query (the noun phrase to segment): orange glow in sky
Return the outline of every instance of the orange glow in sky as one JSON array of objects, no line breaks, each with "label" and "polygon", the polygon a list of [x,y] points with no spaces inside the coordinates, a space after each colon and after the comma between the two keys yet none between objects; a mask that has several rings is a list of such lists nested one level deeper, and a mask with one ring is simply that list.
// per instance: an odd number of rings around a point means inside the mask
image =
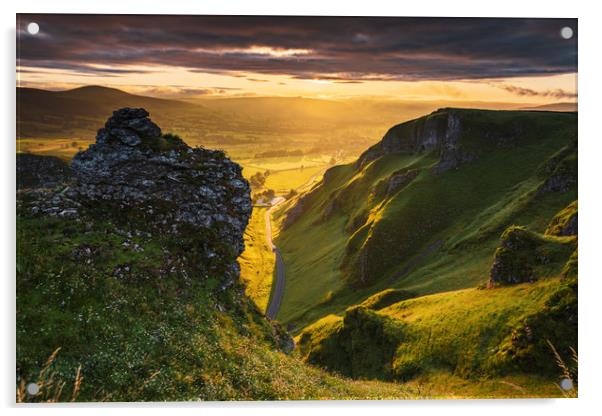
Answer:
[{"label": "orange glow in sky", "polygon": [[[356,82],[346,82],[324,79],[299,79],[282,75],[247,73],[220,74],[191,72],[186,69],[163,66],[142,67],[136,66],[126,68],[141,72],[116,76],[88,75],[56,69],[33,70],[28,67],[18,74],[19,86],[47,89],[67,89],[87,85],[99,85],[117,88],[135,94],[174,98],[242,96],[298,96],[333,99],[354,98],[381,98],[385,99],[481,101],[543,104],[557,102],[575,102],[577,89],[577,74],[569,74],[534,77],[524,77],[488,80],[446,81],[396,81],[368,80]],[[515,91],[523,91],[522,96]]]}]

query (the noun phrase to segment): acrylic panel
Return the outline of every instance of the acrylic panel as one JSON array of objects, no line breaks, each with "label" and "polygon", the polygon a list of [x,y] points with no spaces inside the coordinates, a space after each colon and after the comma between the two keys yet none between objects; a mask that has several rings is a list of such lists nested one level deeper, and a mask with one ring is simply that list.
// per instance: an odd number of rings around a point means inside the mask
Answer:
[{"label": "acrylic panel", "polygon": [[17,19],[17,146],[16,401],[21,402],[89,402],[577,397],[578,198],[577,193],[577,19],[274,16],[18,14]]}]

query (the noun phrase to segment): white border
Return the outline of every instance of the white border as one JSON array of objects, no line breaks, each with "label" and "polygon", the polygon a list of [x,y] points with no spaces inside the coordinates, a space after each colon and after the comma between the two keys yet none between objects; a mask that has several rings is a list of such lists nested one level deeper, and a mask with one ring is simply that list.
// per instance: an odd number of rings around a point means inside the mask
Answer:
[{"label": "white border", "polygon": [[341,0],[333,1],[307,0],[296,2],[254,0],[218,1],[183,1],[179,0],[131,2],[120,0],[103,0],[99,2],[84,2],[72,0],[32,1],[20,0],[18,4],[3,2],[1,18],[3,23],[2,96],[1,125],[4,129],[1,154],[3,171],[0,192],[3,197],[2,210],[3,243],[0,253],[4,268],[1,309],[4,334],[1,343],[0,390],[3,404],[14,411],[14,324],[15,302],[14,292],[15,240],[14,224],[15,80],[15,13],[124,13],[147,14],[260,14],[414,16],[579,17],[579,126],[580,242],[580,268],[581,272],[579,365],[580,398],[575,400],[493,400],[406,402],[316,402],[218,403],[159,405],[115,404],[82,409],[82,405],[38,408],[32,407],[18,409],[26,413],[41,411],[50,414],[79,413],[100,414],[126,406],[129,412],[164,415],[167,406],[178,412],[222,412],[226,414],[270,415],[275,414],[288,416],[340,412],[362,415],[372,408],[379,412],[461,415],[503,415],[536,412],[548,415],[591,414],[602,408],[600,386],[602,345],[600,331],[602,288],[598,249],[602,243],[602,211],[599,180],[602,176],[602,146],[600,101],[602,97],[600,82],[602,63],[600,57],[601,21],[594,2],[505,0],[501,2],[480,2],[465,0],[441,1],[387,1],[381,0],[359,1]]}]

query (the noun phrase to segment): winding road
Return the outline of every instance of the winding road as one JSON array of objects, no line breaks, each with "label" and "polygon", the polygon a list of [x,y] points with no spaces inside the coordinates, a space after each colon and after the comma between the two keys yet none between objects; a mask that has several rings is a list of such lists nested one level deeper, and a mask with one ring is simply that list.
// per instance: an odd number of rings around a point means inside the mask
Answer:
[{"label": "winding road", "polygon": [[[271,216],[272,211],[281,203],[285,201],[285,198],[281,197],[277,197],[271,200],[271,206],[267,211],[265,215],[266,231],[266,240],[269,247],[271,248],[275,255],[275,277],[272,283],[271,295],[267,309],[266,316],[270,319],[275,319],[281,305],[285,286],[285,267],[283,258],[278,248],[273,243],[272,237]],[[317,179],[323,175],[324,171],[320,171],[314,175],[303,185],[296,189],[300,192],[307,189],[314,184]]]},{"label": "winding road", "polygon": [[272,284],[272,291],[269,304],[266,312],[266,316],[271,319],[274,319],[278,312],[283,298],[285,283],[285,275],[284,262],[281,254],[278,248],[273,243],[272,237],[271,216],[272,211],[281,203],[285,200],[283,197],[273,198],[271,202],[272,206],[267,210],[265,215],[266,231],[266,240],[269,246],[275,254],[275,268],[276,272],[274,280]]}]

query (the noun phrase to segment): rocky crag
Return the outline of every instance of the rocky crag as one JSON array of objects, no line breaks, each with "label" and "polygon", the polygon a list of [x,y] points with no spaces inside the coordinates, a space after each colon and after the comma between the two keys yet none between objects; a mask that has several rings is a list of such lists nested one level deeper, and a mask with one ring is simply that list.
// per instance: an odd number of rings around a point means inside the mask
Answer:
[{"label": "rocky crag", "polygon": [[43,156],[27,153],[18,153],[16,159],[17,189],[42,188],[52,188],[68,182],[72,178],[72,173],[69,164],[63,160],[57,157]]},{"label": "rocky crag", "polygon": [[[207,274],[224,273],[223,285],[231,284],[239,275],[238,265],[235,260],[244,249],[243,236],[252,209],[249,185],[242,175],[240,166],[228,159],[222,151],[192,148],[175,135],[163,134],[160,128],[150,120],[148,112],[141,108],[122,108],[114,112],[97,134],[96,143],[75,156],[69,170],[61,171],[62,176],[22,190],[23,200],[33,215],[56,216],[82,221],[93,219],[114,221],[117,227],[125,229],[129,234],[144,235],[151,239],[153,235],[169,235],[181,240],[182,245],[189,247],[195,260],[207,265]],[[37,163],[26,164],[31,177],[44,177],[47,165],[56,165],[56,161],[40,162],[37,156]]]},{"label": "rocky crag", "polygon": [[[542,122],[535,122],[531,112],[514,113],[508,112],[497,121],[484,112],[450,108],[444,108],[420,118],[399,124],[389,129],[381,141],[372,146],[361,155],[356,163],[357,168],[362,168],[372,161],[388,154],[418,154],[433,153],[438,156],[438,161],[433,167],[434,173],[441,173],[457,168],[464,163],[474,161],[494,150],[513,148],[524,143],[526,138],[544,128]],[[576,140],[573,147],[569,146],[545,167],[549,174],[554,173],[543,191],[564,191],[576,182],[576,172],[573,172],[571,163],[566,161],[566,157],[576,154]],[[571,117],[568,112],[565,116]]]},{"label": "rocky crag", "polygon": [[362,154],[356,163],[358,167],[362,167],[371,161],[390,153],[406,153],[411,154],[438,151],[440,158],[439,162],[435,167],[436,172],[441,173],[453,168],[463,161],[473,160],[474,156],[469,152],[463,150],[460,145],[460,137],[463,127],[461,117],[452,109],[443,109],[435,112],[426,117],[398,125],[390,129],[380,142],[370,148]]},{"label": "rocky crag", "polygon": [[567,278],[574,274],[571,269],[577,265],[578,207],[578,201],[574,201],[554,216],[543,234],[533,232],[519,226],[508,227],[501,236],[501,244],[496,250],[490,273],[490,279],[489,286],[504,285],[531,282],[543,276],[560,274]]}]

